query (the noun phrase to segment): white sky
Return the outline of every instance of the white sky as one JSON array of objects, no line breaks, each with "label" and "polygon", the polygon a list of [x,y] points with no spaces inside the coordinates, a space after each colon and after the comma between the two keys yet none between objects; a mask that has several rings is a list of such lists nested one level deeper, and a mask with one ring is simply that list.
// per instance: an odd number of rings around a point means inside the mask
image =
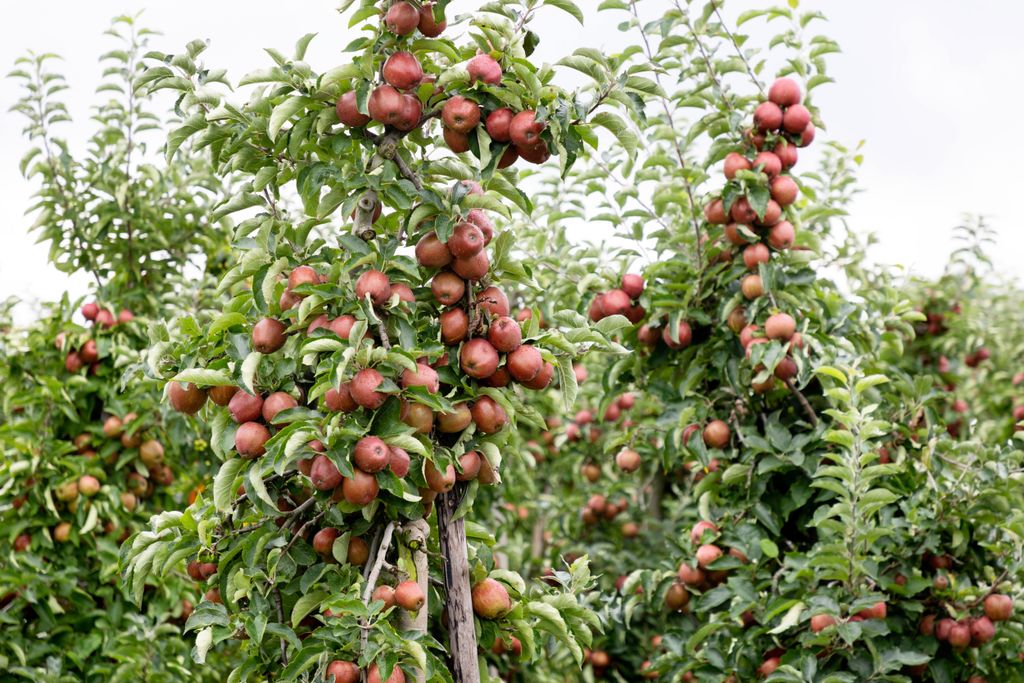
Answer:
[{"label": "white sky", "polygon": [[[925,275],[938,274],[951,248],[951,228],[965,211],[986,213],[999,234],[996,262],[1004,273],[1019,277],[1024,271],[1019,261],[1024,245],[1014,167],[1024,156],[1024,138],[1010,125],[1024,109],[1024,98],[1015,77],[1024,63],[1024,46],[1016,32],[1024,20],[1024,2],[961,3],[955,0],[804,0],[803,7],[821,9],[830,20],[824,31],[839,42],[844,53],[831,56],[831,73],[839,83],[817,89],[815,102],[822,110],[831,136],[848,143],[866,139],[865,160],[859,175],[863,192],[853,205],[851,223],[858,232],[876,232],[881,244],[871,253],[876,261],[899,264]],[[112,46],[103,33],[113,15],[145,10],[142,23],[163,33],[151,41],[152,48],[173,52],[195,37],[211,40],[204,58],[208,65],[227,68],[231,80],[270,63],[262,47],[275,47],[288,54],[296,39],[307,32],[319,32],[306,57],[320,71],[338,64],[341,47],[353,37],[335,11],[337,0],[307,0],[289,5],[265,0],[178,0],[174,3],[136,0],[39,0],[28,3],[5,3],[0,30],[0,70],[4,74],[27,49],[60,52],[71,89],[63,94],[78,125],[60,131],[76,147],[93,128],[87,118],[101,70],[95,58]],[[13,294],[28,301],[54,300],[66,289],[80,295],[87,285],[85,276],[66,277],[46,264],[47,248],[26,233],[32,187],[21,178],[16,165],[27,148],[20,117],[6,111],[18,96],[17,83],[4,78],[0,88],[0,300]],[[578,0],[589,18],[585,28],[558,10],[545,9],[535,27],[542,39],[538,59],[552,61],[581,45],[618,50],[624,39],[611,22],[585,8],[598,0]],[[733,0],[727,4],[732,17],[742,9],[775,3],[767,0]],[[664,0],[646,0],[640,3],[642,17],[654,17]],[[473,0],[457,0],[457,13],[473,6]]]}]

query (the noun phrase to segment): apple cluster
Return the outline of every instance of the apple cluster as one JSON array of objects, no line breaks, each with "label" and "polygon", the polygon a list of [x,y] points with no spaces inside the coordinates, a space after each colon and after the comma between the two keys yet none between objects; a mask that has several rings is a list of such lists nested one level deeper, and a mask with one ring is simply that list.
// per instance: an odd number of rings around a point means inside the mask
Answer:
[{"label": "apple cluster", "polygon": [[[547,141],[541,136],[547,125],[538,119],[535,110],[515,111],[487,92],[487,87],[501,87],[503,72],[501,64],[487,52],[469,58],[465,65],[469,88],[465,94],[453,94],[434,86],[427,101],[433,106],[441,103],[432,100],[443,97],[440,113],[443,137],[449,148],[457,154],[470,151],[472,139],[481,123],[491,140],[505,145],[498,162],[498,168],[508,168],[520,157],[533,164],[543,164],[550,156]],[[373,121],[406,133],[416,128],[424,121],[423,102],[416,92],[423,84],[437,83],[436,75],[426,73],[416,56],[408,50],[396,50],[387,57],[381,70],[383,82],[370,92],[365,103],[365,113],[361,111],[357,90],[351,90],[343,94],[336,104],[336,112],[340,123],[353,128],[361,128]],[[417,10],[411,3],[400,1],[391,5],[384,19],[387,29],[399,37],[409,36],[416,31],[427,37],[436,37],[446,29],[446,22],[436,20],[434,2],[424,2]]]},{"label": "apple cluster", "polygon": [[[95,374],[98,368],[100,357],[99,347],[94,339],[88,339],[76,350],[69,350],[65,357],[65,368],[69,373],[76,374],[88,365],[90,374]],[[127,308],[121,310],[116,320],[109,308],[101,308],[97,302],[88,302],[81,307],[81,314],[88,321],[92,322],[97,329],[109,329],[120,323],[127,323],[134,319],[133,313]],[[66,335],[60,334],[55,341],[58,348],[63,349],[66,339]]]}]

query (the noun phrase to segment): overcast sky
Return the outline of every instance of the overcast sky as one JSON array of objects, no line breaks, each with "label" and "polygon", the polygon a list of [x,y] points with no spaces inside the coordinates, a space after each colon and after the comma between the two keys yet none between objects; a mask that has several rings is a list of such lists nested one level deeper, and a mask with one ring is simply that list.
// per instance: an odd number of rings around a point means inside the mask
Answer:
[{"label": "overcast sky", "polygon": [[[866,140],[860,183],[863,191],[853,206],[851,222],[856,231],[876,233],[881,242],[871,255],[879,262],[900,264],[920,274],[938,274],[951,248],[950,233],[963,212],[984,212],[1000,234],[996,262],[1004,273],[1020,277],[1024,242],[1014,168],[1024,156],[1024,138],[1009,124],[1020,116],[1024,99],[1015,77],[1024,62],[1024,46],[1016,32],[1024,20],[1024,3],[991,1],[966,4],[953,0],[804,0],[801,7],[821,9],[831,20],[825,31],[839,42],[844,52],[831,58],[831,72],[839,83],[818,89],[815,96],[832,137],[847,143]],[[297,38],[310,31],[319,33],[306,58],[318,70],[338,64],[340,49],[351,37],[335,10],[337,0],[308,0],[289,4],[259,0],[178,0],[174,3],[136,0],[44,0],[26,3],[6,3],[0,30],[0,67],[4,73],[25,50],[60,52],[71,89],[64,94],[78,126],[60,131],[75,146],[94,128],[86,121],[100,75],[97,57],[112,44],[102,33],[113,15],[145,9],[143,23],[164,33],[152,40],[152,48],[173,52],[195,37],[210,40],[205,63],[227,69],[232,79],[270,62],[261,48],[276,47],[288,53]],[[27,147],[19,117],[6,111],[19,95],[16,83],[6,79],[0,85],[0,299],[13,295],[31,301],[55,299],[66,289],[82,294],[88,284],[83,276],[65,277],[46,264],[47,248],[26,234],[32,187],[20,177],[17,164]],[[535,27],[542,37],[538,58],[551,61],[580,45],[619,50],[624,37],[603,16],[589,11],[585,28],[557,10],[547,9]],[[730,16],[743,9],[776,3],[757,0],[728,0]],[[645,0],[640,3],[642,17],[654,17],[663,0]],[[458,12],[472,6],[474,0],[457,0]],[[598,0],[577,0],[583,8]]]}]

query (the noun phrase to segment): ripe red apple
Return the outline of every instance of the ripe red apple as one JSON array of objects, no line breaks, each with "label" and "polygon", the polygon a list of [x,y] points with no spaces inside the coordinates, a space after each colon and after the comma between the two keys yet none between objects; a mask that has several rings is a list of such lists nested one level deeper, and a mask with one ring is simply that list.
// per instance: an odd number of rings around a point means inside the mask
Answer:
[{"label": "ripe red apple", "polygon": [[342,491],[345,500],[352,505],[363,506],[367,505],[375,499],[379,492],[379,486],[374,475],[358,470],[354,470],[352,478],[344,478],[342,485]]},{"label": "ripe red apple", "polygon": [[367,436],[360,439],[356,444],[353,451],[353,461],[356,467],[365,472],[373,474],[380,471],[387,467],[390,461],[390,448],[381,438],[374,436]]},{"label": "ripe red apple", "polygon": [[753,167],[760,170],[770,178],[773,179],[781,173],[782,168],[782,164],[778,157],[772,152],[765,151],[758,154],[753,161]]},{"label": "ripe red apple", "polygon": [[700,543],[706,531],[710,531],[716,534],[720,531],[714,523],[705,520],[701,520],[696,523],[691,530],[690,535],[690,539],[693,544],[697,544]]},{"label": "ripe red apple", "polygon": [[487,274],[489,267],[489,259],[486,251],[482,251],[470,257],[464,258],[456,258],[452,265],[452,269],[460,276],[468,280],[475,281],[479,280]]},{"label": "ripe red apple", "polygon": [[730,209],[730,216],[734,222],[744,224],[751,224],[758,220],[758,216],[752,205],[749,202],[746,197],[739,197],[732,205]]},{"label": "ripe red apple", "polygon": [[115,323],[114,316],[110,310],[103,308],[98,311],[95,320],[95,324],[104,328],[111,328]]},{"label": "ripe red apple", "polygon": [[81,306],[81,314],[86,320],[95,321],[100,310],[99,305],[95,302],[87,302]]},{"label": "ripe red apple", "polygon": [[357,409],[359,406],[353,398],[351,394],[351,382],[344,382],[337,388],[331,388],[326,391],[324,395],[324,402],[328,410],[335,412],[351,412]]},{"label": "ripe red apple", "polygon": [[240,424],[246,422],[259,420],[262,414],[264,400],[259,396],[254,396],[244,391],[238,391],[231,398],[228,405],[229,410],[232,420]]},{"label": "ripe red apple", "polygon": [[707,447],[715,449],[721,449],[727,446],[731,437],[731,433],[728,424],[721,420],[715,419],[708,423],[703,430],[703,438]]},{"label": "ripe red apple", "polygon": [[518,113],[512,118],[509,128],[510,139],[517,148],[528,149],[537,148],[542,142],[541,133],[546,127],[545,123],[536,121],[536,111],[526,110]]},{"label": "ripe red apple", "polygon": [[755,273],[744,276],[741,282],[741,291],[746,298],[751,300],[759,297],[763,295],[765,291],[761,277]]},{"label": "ripe red apple", "polygon": [[469,425],[472,420],[472,414],[468,403],[463,402],[454,405],[452,413],[438,413],[437,420],[439,430],[444,433],[454,433],[463,431]]},{"label": "ripe red apple", "polygon": [[417,261],[421,266],[429,268],[442,268],[448,265],[452,260],[452,255],[449,250],[447,245],[439,240],[435,232],[430,232],[422,237],[417,244],[415,249],[415,253]]},{"label": "ripe red apple", "polygon": [[469,211],[466,215],[466,221],[475,225],[480,229],[484,237],[484,242],[485,246],[490,243],[494,235],[494,224],[482,209],[474,208]]},{"label": "ripe red apple", "polygon": [[451,490],[454,486],[456,481],[456,472],[453,465],[448,465],[443,474],[431,460],[424,461],[424,474],[425,480],[430,490],[439,493],[444,493]]},{"label": "ripe red apple", "polygon": [[397,604],[395,598],[395,589],[390,586],[382,584],[377,586],[372,593],[372,601],[380,600],[385,604],[385,608],[393,607]]},{"label": "ripe red apple", "polygon": [[472,257],[481,252],[485,246],[483,232],[474,224],[467,221],[457,225],[447,243],[450,253],[457,259],[462,259]]},{"label": "ripe red apple", "polygon": [[787,341],[792,337],[796,330],[796,322],[793,317],[786,313],[776,313],[768,318],[765,323],[765,333],[769,339]]},{"label": "ripe red apple", "polygon": [[406,678],[402,670],[398,665],[394,667],[390,676],[384,681],[378,665],[375,663],[370,665],[367,671],[367,676],[366,683],[406,683]]},{"label": "ripe red apple", "polygon": [[357,100],[357,96],[355,90],[350,90],[342,95],[336,104],[336,113],[339,120],[342,124],[351,127],[364,127],[372,118],[358,111]]},{"label": "ripe red apple", "polygon": [[83,496],[90,497],[94,496],[100,491],[101,485],[98,479],[90,475],[82,475],[78,481],[78,490]]},{"label": "ripe red apple", "polygon": [[273,318],[264,318],[253,326],[252,335],[252,346],[255,351],[265,354],[273,353],[283,347],[286,340],[286,336],[285,332],[286,328],[285,324]]},{"label": "ripe red apple", "polygon": [[639,469],[641,462],[641,455],[634,450],[625,448],[617,453],[615,460],[618,467],[625,472],[631,473]]},{"label": "ripe red apple", "polygon": [[510,125],[515,114],[509,107],[502,107],[491,112],[486,119],[485,125],[488,135],[494,140],[498,142],[508,142],[511,140],[510,133]]},{"label": "ripe red apple", "polygon": [[787,107],[801,103],[802,96],[799,85],[792,78],[779,78],[769,87],[768,97],[770,101],[781,107]]},{"label": "ripe red apple", "polygon": [[358,666],[352,662],[341,660],[335,660],[329,663],[326,672],[326,679],[327,683],[359,683],[360,672]]},{"label": "ripe red apple", "polygon": [[210,388],[209,393],[210,400],[215,404],[219,406],[227,406],[232,398],[238,391],[238,387],[231,385],[223,385]]},{"label": "ripe red apple", "polygon": [[402,93],[391,85],[380,85],[372,91],[367,102],[367,110],[372,120],[387,125],[394,125],[402,120],[404,104]]},{"label": "ripe red apple", "polygon": [[864,619],[884,619],[887,614],[887,606],[884,601],[880,601],[869,607],[863,609],[857,614]]},{"label": "ripe red apple", "polygon": [[242,458],[253,458],[261,456],[266,452],[264,444],[270,437],[269,430],[262,424],[255,422],[246,422],[238,426],[235,436],[235,449]]},{"label": "ripe red apple", "polygon": [[750,160],[741,154],[735,152],[731,152],[724,158],[724,173],[727,179],[733,180],[738,171],[743,170],[751,170],[752,166]]},{"label": "ripe red apple", "polygon": [[508,353],[514,351],[519,348],[522,342],[522,331],[519,324],[509,316],[502,316],[492,321],[488,330],[488,339],[497,351],[501,353]]},{"label": "ripe red apple", "polygon": [[690,594],[682,584],[678,583],[674,583],[666,590],[665,601],[666,606],[672,611],[683,611],[687,606],[690,599]]},{"label": "ripe red apple", "polygon": [[672,339],[669,326],[664,328],[661,335],[664,342],[669,348],[676,349],[681,349],[689,346],[692,340],[692,331],[688,321],[678,321],[677,332],[678,342]]},{"label": "ripe red apple", "polygon": [[272,423],[277,414],[283,411],[297,407],[298,403],[296,399],[290,395],[284,392],[276,392],[271,394],[263,401],[262,410],[261,410],[263,418],[267,423]]},{"label": "ripe red apple", "polygon": [[456,132],[467,134],[480,122],[481,114],[479,105],[474,101],[457,94],[446,101],[442,109],[442,121],[446,127]]},{"label": "ripe red apple", "polygon": [[507,355],[507,367],[510,374],[516,381],[523,383],[534,380],[543,368],[543,359],[539,350],[530,344],[523,344]]},{"label": "ripe red apple", "polygon": [[785,141],[780,141],[776,146],[773,151],[779,158],[782,163],[783,169],[787,169],[796,165],[798,158],[798,154],[796,146]]},{"label": "ripe red apple", "polygon": [[389,449],[389,456],[388,465],[391,471],[399,478],[403,478],[407,475],[410,468],[410,456],[404,449],[392,445]]},{"label": "ripe red apple", "polygon": [[407,369],[403,371],[401,378],[401,384],[403,388],[408,388],[414,386],[421,386],[426,388],[428,392],[434,394],[439,391],[439,382],[436,370],[431,366],[421,362],[417,364],[417,370],[414,372]]},{"label": "ripe red apple", "polygon": [[334,541],[339,537],[340,533],[336,528],[327,527],[322,529],[315,534],[312,540],[312,546],[315,551],[321,555],[328,556],[332,555]]},{"label": "ripe red apple", "polygon": [[705,219],[712,224],[726,224],[728,219],[724,210],[724,202],[720,199],[715,199],[704,206]]},{"label": "ripe red apple", "polygon": [[413,291],[406,283],[391,283],[390,297],[397,296],[399,301],[409,303],[414,303],[416,299]]},{"label": "ripe red apple", "polygon": [[375,269],[371,269],[362,273],[357,280],[355,286],[355,292],[357,297],[362,300],[369,296],[375,306],[383,306],[388,300],[390,296],[390,281],[384,273]]},{"label": "ripe red apple", "polygon": [[68,353],[65,359],[65,368],[68,372],[75,373],[79,372],[84,367],[84,363],[78,352],[73,351]]},{"label": "ripe red apple", "polygon": [[426,598],[423,591],[417,582],[413,581],[405,581],[400,583],[395,587],[394,594],[395,601],[399,606],[408,611],[418,611],[425,603]]},{"label": "ripe red apple", "polygon": [[783,120],[783,111],[778,105],[772,102],[763,102],[755,108],[754,117],[754,124],[759,131],[766,132],[776,131],[782,126]]},{"label": "ripe red apple", "polygon": [[782,207],[788,206],[794,203],[799,193],[799,189],[792,177],[779,175],[771,180],[770,187],[771,197]]},{"label": "ripe red apple", "polygon": [[481,466],[481,456],[479,452],[475,451],[468,451],[458,458],[459,465],[456,477],[457,481],[470,481],[476,478],[479,473]]},{"label": "ripe red apple", "polygon": [[972,645],[976,647],[980,646],[992,640],[995,635],[995,626],[991,620],[986,615],[981,617],[975,618],[970,621],[970,628]]},{"label": "ripe red apple", "polygon": [[459,154],[467,152],[471,149],[469,137],[466,133],[458,132],[446,127],[442,127],[442,135],[445,142],[454,153]]},{"label": "ripe red apple", "polygon": [[387,83],[401,90],[409,90],[417,86],[423,78],[423,69],[416,57],[407,51],[399,51],[394,53],[385,61],[382,71],[382,76]]},{"label": "ripe red apple", "polygon": [[309,470],[309,480],[315,489],[320,490],[330,490],[338,487],[341,483],[342,477],[337,465],[334,464],[328,456],[320,455],[313,458],[313,463]]},{"label": "ripe red apple", "polygon": [[502,70],[500,64],[492,57],[488,54],[479,54],[470,59],[467,64],[467,70],[469,75],[470,83],[481,81],[490,85],[500,85],[502,77]]},{"label": "ripe red apple", "polygon": [[[403,94],[401,101],[401,108],[398,119],[393,125],[397,130],[409,132],[419,124],[422,118],[422,104],[419,99],[413,94]],[[373,220],[377,220],[375,215]]]},{"label": "ripe red apple", "polygon": [[786,250],[792,247],[795,241],[795,230],[791,223],[787,221],[781,221],[775,225],[769,230],[767,239],[769,244],[773,249],[780,250]]},{"label": "ripe red apple", "polygon": [[966,648],[971,644],[972,636],[969,624],[963,621],[960,621],[953,624],[950,628],[946,640],[953,648]]},{"label": "ripe red apple", "polygon": [[350,388],[351,397],[357,404],[367,409],[374,410],[382,406],[387,399],[387,395],[376,390],[384,381],[383,375],[374,368],[364,368],[356,373],[351,381]]},{"label": "ripe red apple", "polygon": [[996,622],[1009,620],[1013,612],[1013,601],[1010,596],[996,593],[994,593],[985,597],[984,604],[984,611],[986,616],[991,620]]},{"label": "ripe red apple", "polygon": [[476,379],[483,379],[493,374],[498,367],[499,359],[497,351],[485,338],[474,338],[463,345],[460,351],[460,366],[466,374]]},{"label": "ripe red apple", "polygon": [[811,144],[815,137],[816,130],[813,122],[809,122],[796,142],[798,147],[805,147]]},{"label": "ripe red apple", "polygon": [[636,274],[627,273],[623,275],[620,284],[620,288],[629,296],[631,300],[635,300],[639,298],[644,291],[645,285],[643,277]]},{"label": "ripe red apple", "polygon": [[471,409],[471,416],[479,431],[485,434],[491,434],[500,431],[508,421],[507,415],[501,405],[488,396],[480,396],[474,403]]},{"label": "ripe red apple", "polygon": [[786,131],[792,134],[801,134],[810,122],[810,113],[808,109],[800,104],[796,104],[787,108],[784,114],[783,121],[783,126]]},{"label": "ripe red apple", "polygon": [[408,35],[416,29],[420,22],[420,15],[417,9],[411,3],[400,0],[391,5],[384,18],[384,23],[387,29],[393,33],[400,36]]},{"label": "ripe red apple", "polygon": [[554,374],[554,364],[545,361],[542,368],[535,378],[529,381],[522,382],[524,387],[534,390],[542,390],[548,386]]},{"label": "ripe red apple", "polygon": [[409,401],[402,401],[400,408],[400,420],[404,423],[414,428],[419,433],[428,434],[433,430],[434,416],[433,410],[430,407],[423,404]]},{"label": "ripe red apple", "polygon": [[512,607],[511,599],[505,586],[492,578],[486,578],[472,587],[471,594],[474,611],[478,617],[485,619],[499,619],[509,612]]},{"label": "ripe red apple", "polygon": [[422,3],[419,12],[418,28],[423,35],[429,37],[436,37],[442,33],[446,27],[446,23],[442,12],[440,21],[436,21],[434,13],[434,2],[428,1]]},{"label": "ripe red apple", "polygon": [[818,633],[829,627],[834,625],[836,622],[835,618],[830,615],[824,614],[817,614],[819,615],[812,616],[810,622],[810,628],[814,633]]},{"label": "ripe red apple", "polygon": [[439,319],[442,341],[448,345],[453,345],[457,344],[465,338],[468,332],[469,321],[468,316],[464,310],[460,308],[452,308],[441,313]]},{"label": "ripe red apple", "polygon": [[509,316],[510,310],[510,306],[508,298],[500,288],[492,285],[480,291],[476,298],[476,302],[479,309],[487,312],[493,317]]},{"label": "ripe red apple", "polygon": [[182,413],[191,415],[197,413],[205,403],[207,396],[207,392],[191,383],[183,384],[179,382],[171,382],[168,386],[168,396],[170,404],[175,410]]},{"label": "ripe red apple", "polygon": [[431,282],[431,290],[434,297],[441,305],[453,305],[459,302],[463,297],[465,293],[465,284],[464,280],[454,273],[450,271],[441,271],[434,276]]},{"label": "ripe red apple", "polygon": [[770,259],[770,252],[767,246],[761,243],[749,244],[744,250],[743,255],[743,261],[747,268],[751,270],[757,270],[759,265],[763,263],[768,263]]},{"label": "ripe red apple", "polygon": [[91,364],[97,362],[99,358],[98,349],[95,340],[90,339],[85,342],[78,353],[79,358],[86,364]]},{"label": "ripe red apple", "polygon": [[707,544],[699,546],[695,556],[698,565],[701,569],[705,568],[723,555],[721,549],[712,544]]}]

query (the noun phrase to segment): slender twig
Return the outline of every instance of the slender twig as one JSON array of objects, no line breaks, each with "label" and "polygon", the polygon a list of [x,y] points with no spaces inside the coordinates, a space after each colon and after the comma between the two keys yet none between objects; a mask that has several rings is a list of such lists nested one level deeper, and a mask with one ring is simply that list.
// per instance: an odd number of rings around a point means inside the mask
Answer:
[{"label": "slender twig", "polygon": [[[369,570],[362,598],[364,605],[368,605],[378,579],[390,545],[396,522],[390,521],[381,534],[374,561]],[[365,651],[368,641],[368,626],[363,619],[360,620],[361,630],[360,637],[361,651]]]},{"label": "slender twig", "polygon": [[731,31],[728,28],[727,24],[721,15],[716,0],[710,0],[715,14],[718,18],[722,29],[728,37],[746,68],[747,72],[755,86],[756,86],[763,97],[764,94],[763,87],[754,73],[752,68],[746,56],[743,52]]},{"label": "slender twig", "polygon": [[[284,624],[284,615],[282,601],[279,588],[276,585],[273,590],[273,596],[279,623]],[[282,665],[287,666],[288,662],[287,647],[287,642],[283,635],[280,639],[280,649]]]},{"label": "slender twig", "polygon": [[997,579],[993,581],[988,591],[974,600],[965,607],[965,610],[969,611],[975,608],[989,596],[995,593],[998,589],[999,584],[1005,580],[1009,572],[1008,570],[1004,570]]},{"label": "slender twig", "polygon": [[796,386],[792,379],[786,379],[785,383],[790,392],[795,396],[807,415],[813,427],[817,427],[818,421],[817,415],[804,395]]},{"label": "slender twig", "polygon": [[[700,227],[695,214],[697,207],[692,185],[684,172],[682,178],[690,206],[690,216],[695,238],[696,254],[696,268],[699,274],[703,269],[703,260]],[[667,123],[673,134],[673,145],[681,171],[685,171],[688,167],[679,143],[680,134],[676,126],[672,112],[667,104],[667,95],[662,94],[659,99],[666,117]],[[630,0],[630,9],[636,21],[642,40],[646,57],[653,67],[655,63],[653,52],[638,14],[636,6],[636,0]],[[656,82],[663,93],[665,92],[658,69],[654,67],[653,74]],[[698,299],[701,295],[701,278],[698,276],[696,284]]]}]

